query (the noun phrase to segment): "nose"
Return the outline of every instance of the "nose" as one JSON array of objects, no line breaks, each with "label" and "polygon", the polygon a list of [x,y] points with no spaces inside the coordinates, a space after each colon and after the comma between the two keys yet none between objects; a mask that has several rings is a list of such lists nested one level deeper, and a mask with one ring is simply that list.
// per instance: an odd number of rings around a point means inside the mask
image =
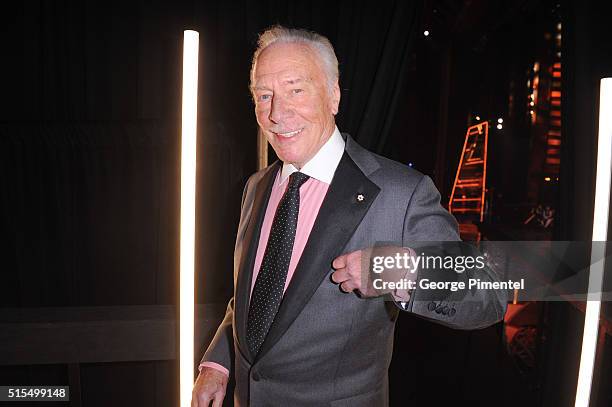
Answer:
[{"label": "nose", "polygon": [[280,97],[274,96],[272,100],[271,105],[269,116],[269,120],[276,124],[282,123],[285,119],[291,115],[291,109],[288,105],[285,100]]}]

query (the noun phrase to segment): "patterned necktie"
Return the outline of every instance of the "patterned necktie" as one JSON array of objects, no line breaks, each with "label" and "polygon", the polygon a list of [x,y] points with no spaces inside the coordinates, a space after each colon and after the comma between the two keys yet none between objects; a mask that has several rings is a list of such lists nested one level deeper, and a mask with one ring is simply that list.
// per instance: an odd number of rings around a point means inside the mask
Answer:
[{"label": "patterned necktie", "polygon": [[310,177],[298,171],[290,175],[288,188],[280,201],[274,217],[261,266],[251,296],[247,325],[247,342],[253,357],[257,354],[277,313],[283,294],[296,233],[300,199],[299,189]]}]

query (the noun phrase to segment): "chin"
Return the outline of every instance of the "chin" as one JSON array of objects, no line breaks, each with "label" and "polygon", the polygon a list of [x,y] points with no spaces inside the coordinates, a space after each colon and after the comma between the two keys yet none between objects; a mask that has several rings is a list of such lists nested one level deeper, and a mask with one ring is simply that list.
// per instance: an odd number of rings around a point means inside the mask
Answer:
[{"label": "chin", "polygon": [[296,150],[300,150],[299,146],[281,146],[274,144],[272,146],[278,158],[282,161],[286,163],[298,163],[303,162],[304,154]]}]

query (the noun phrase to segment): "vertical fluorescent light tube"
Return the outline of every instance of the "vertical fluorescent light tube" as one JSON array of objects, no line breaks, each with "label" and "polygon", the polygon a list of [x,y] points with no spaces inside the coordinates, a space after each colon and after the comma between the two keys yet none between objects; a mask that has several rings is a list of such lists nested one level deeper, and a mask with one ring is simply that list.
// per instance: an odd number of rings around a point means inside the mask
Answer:
[{"label": "vertical fluorescent light tube", "polygon": [[[606,246],[602,243],[592,245],[591,264],[589,272],[589,279],[587,303],[585,316],[582,347],[575,405],[577,407],[588,407],[590,399],[594,365],[596,353],[603,282],[605,252],[601,252]],[[612,139],[612,78],[603,78],[600,85],[600,102],[595,199],[592,242],[605,242],[607,238],[607,230],[609,210],[611,171]]]},{"label": "vertical fluorescent light tube", "polygon": [[180,381],[180,407],[190,407],[192,389],[194,378],[194,282],[195,224],[196,151],[197,147],[197,106],[199,33],[187,29],[184,33],[183,56],[182,112],[181,157],[181,186],[180,209],[180,293],[179,297],[180,317],[179,325]]}]

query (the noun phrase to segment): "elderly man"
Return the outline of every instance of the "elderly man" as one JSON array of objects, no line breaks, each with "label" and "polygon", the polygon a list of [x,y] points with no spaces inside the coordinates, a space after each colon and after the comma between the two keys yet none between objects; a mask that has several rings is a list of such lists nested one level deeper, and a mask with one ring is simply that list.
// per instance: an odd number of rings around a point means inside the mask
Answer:
[{"label": "elderly man", "polygon": [[[262,33],[252,62],[251,87],[258,123],[280,160],[250,177],[244,189],[234,257],[234,295],[229,303],[225,317],[203,357],[193,392],[192,407],[221,406],[230,374],[235,378],[234,406],[387,406],[387,372],[392,353],[394,325],[398,313],[404,310],[452,327],[468,329],[486,326],[502,319],[506,302],[492,294],[472,293],[472,301],[454,301],[450,295],[432,306],[432,301],[419,300],[419,289],[392,290],[383,295],[364,286],[363,251],[379,242],[391,242],[399,247],[415,241],[446,241],[459,239],[455,219],[439,205],[439,194],[429,178],[409,167],[366,151],[349,136],[338,131],[334,118],[338,111],[340,96],[337,58],[329,41],[316,33],[277,26]],[[484,280],[492,278],[484,272],[475,276]]]}]

